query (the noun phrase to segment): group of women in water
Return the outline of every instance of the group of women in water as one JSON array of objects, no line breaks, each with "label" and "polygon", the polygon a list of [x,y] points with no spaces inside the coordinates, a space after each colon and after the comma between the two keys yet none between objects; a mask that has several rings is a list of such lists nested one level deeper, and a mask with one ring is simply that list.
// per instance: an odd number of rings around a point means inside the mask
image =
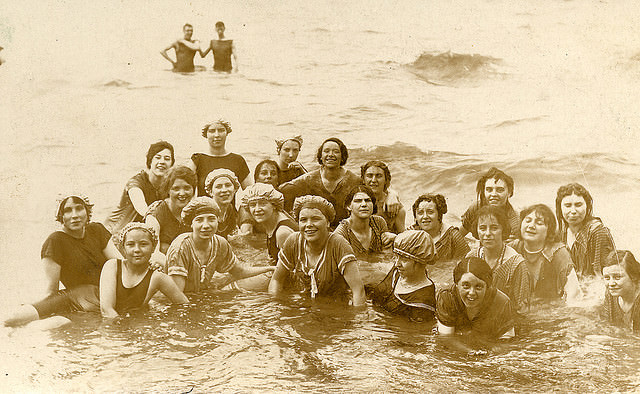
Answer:
[{"label": "group of women in water", "polygon": [[[188,303],[187,295],[240,283],[242,278],[263,277],[253,283],[253,289],[273,293],[300,292],[312,298],[365,308],[367,298],[388,312],[403,315],[414,321],[434,322],[440,335],[471,332],[492,339],[513,337],[517,332],[517,325],[538,299],[581,299],[581,279],[595,276],[603,279],[607,289],[602,312],[610,322],[640,332],[640,265],[629,251],[616,251],[610,232],[593,212],[593,198],[581,184],[571,183],[558,188],[554,211],[546,205],[537,203],[517,212],[508,199],[514,195],[514,180],[497,168],[491,168],[477,180],[477,198],[463,214],[459,229],[442,221],[448,210],[445,196],[434,191],[418,196],[411,207],[412,224],[406,228],[407,209],[401,204],[398,193],[391,188],[392,175],[386,163],[375,159],[362,164],[360,175],[345,169],[350,152],[339,138],[328,138],[317,149],[318,168],[309,172],[297,159],[304,140],[298,135],[276,140],[276,157],[259,162],[252,176],[243,156],[227,150],[226,140],[233,130],[227,121],[220,119],[205,124],[201,134],[207,141],[207,150],[193,154],[186,165],[175,165],[174,147],[164,140],[151,145],[146,157],[146,167],[127,182],[118,205],[103,223],[90,222],[93,206],[85,195],[67,195],[59,201],[56,218],[63,228],[47,237],[40,253],[48,282],[46,298],[31,305],[22,305],[4,323],[11,326],[70,311],[101,311],[104,317],[123,315],[147,305],[157,291],[174,303]],[[262,234],[270,265],[239,261],[229,241]],[[436,265],[451,269],[452,282],[439,289],[429,277],[429,267]],[[372,279],[361,274],[373,259],[388,261],[387,270]]]}]

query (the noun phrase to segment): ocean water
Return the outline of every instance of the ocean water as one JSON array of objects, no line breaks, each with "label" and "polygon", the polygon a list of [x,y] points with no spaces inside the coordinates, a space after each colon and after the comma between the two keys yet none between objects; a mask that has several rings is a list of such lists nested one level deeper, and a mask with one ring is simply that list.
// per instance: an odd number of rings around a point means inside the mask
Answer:
[{"label": "ocean water", "polygon": [[[455,224],[474,197],[475,181],[490,165],[504,169],[517,183],[512,201],[518,209],[540,201],[552,206],[558,185],[576,181],[585,184],[595,198],[595,212],[611,229],[618,247],[638,253],[639,171],[637,104],[640,100],[640,7],[634,1],[525,1],[481,0],[443,3],[414,1],[232,2],[7,2],[0,3],[0,45],[7,63],[0,67],[0,127],[2,131],[0,187],[0,296],[4,307],[41,297],[43,289],[39,252],[42,242],[56,227],[53,218],[56,196],[67,191],[84,191],[95,204],[94,218],[101,221],[116,204],[126,180],[143,167],[147,145],[163,138],[175,144],[178,163],[206,147],[199,130],[205,122],[223,115],[234,127],[227,147],[245,156],[251,168],[261,159],[275,156],[274,136],[296,132],[306,138],[299,160],[313,168],[315,149],[327,136],[339,136],[351,150],[347,167],[355,171],[365,161],[375,157],[389,162],[394,184],[407,208],[419,193],[434,191],[446,195],[450,209],[445,219]],[[225,292],[204,296],[185,309],[156,305],[148,315],[105,326],[95,315],[76,315],[74,324],[50,332],[0,329],[0,346],[5,354],[0,386],[12,391],[216,391],[220,390],[381,391],[551,391],[638,391],[640,359],[637,338],[605,325],[595,311],[601,284],[584,284],[590,296],[581,306],[541,305],[524,325],[520,337],[484,356],[470,357],[446,349],[427,327],[409,324],[372,309],[361,315],[312,305],[297,297],[283,304],[262,293]],[[213,74],[210,59],[195,61],[208,70],[186,75],[172,73],[158,52],[179,36],[186,21],[194,25],[194,37],[206,41],[213,38],[215,21],[223,20],[239,51],[239,74]],[[450,280],[450,267],[438,267],[431,273],[440,285]],[[262,254],[251,249],[241,253],[247,260]]]}]

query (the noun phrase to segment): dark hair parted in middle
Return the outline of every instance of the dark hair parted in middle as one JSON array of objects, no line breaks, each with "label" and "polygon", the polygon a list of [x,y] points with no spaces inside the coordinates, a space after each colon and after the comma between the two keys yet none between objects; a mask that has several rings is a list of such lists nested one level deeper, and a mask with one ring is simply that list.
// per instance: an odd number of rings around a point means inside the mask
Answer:
[{"label": "dark hair parted in middle", "polygon": [[344,166],[346,164],[348,157],[348,152],[347,148],[343,142],[339,139],[335,137],[332,137],[325,140],[319,147],[317,151],[317,160],[320,165],[323,165],[322,160],[322,152],[324,145],[328,142],[334,142],[339,146],[340,150],[340,166]]},{"label": "dark hair parted in middle", "polygon": [[514,183],[513,178],[508,175],[501,170],[497,169],[496,167],[492,167],[478,180],[476,188],[477,197],[480,201],[481,205],[486,205],[487,203],[484,192],[486,181],[490,179],[503,180],[507,187],[509,197],[512,197],[514,192]]},{"label": "dark hair parted in middle", "polygon": [[377,213],[376,198],[371,188],[365,185],[360,184],[352,188],[350,192],[346,196],[344,204],[344,208],[349,212],[349,207],[355,195],[360,192],[367,194],[370,197],[373,204],[373,214]]},{"label": "dark hair parted in middle", "polygon": [[603,268],[606,267],[616,265],[621,265],[629,277],[634,283],[638,284],[640,281],[640,265],[632,253],[626,250],[615,250],[611,252],[604,261]]},{"label": "dark hair parted in middle", "polygon": [[558,189],[555,203],[556,207],[556,214],[558,219],[558,223],[567,224],[562,214],[562,201],[566,196],[574,195],[582,197],[585,201],[587,209],[585,219],[585,221],[591,219],[593,214],[593,199],[592,197],[585,187],[578,183],[571,183],[562,186]]},{"label": "dark hair parted in middle", "polygon": [[458,284],[463,274],[470,273],[486,283],[487,287],[491,287],[493,278],[492,269],[483,259],[474,256],[464,257],[464,259],[458,263],[454,269],[453,274],[454,283]]},{"label": "dark hair parted in middle", "polygon": [[[547,227],[547,231],[545,239],[545,242],[554,242],[557,238],[557,224],[555,216],[552,210],[547,205],[543,204],[536,204],[531,206],[530,206],[521,211],[520,216],[520,220],[521,226],[525,217],[535,211],[536,217],[541,217]],[[521,233],[520,235],[521,239],[522,237]]]},{"label": "dark hair parted in middle", "polygon": [[478,210],[477,216],[475,224],[476,230],[481,219],[484,218],[491,217],[495,218],[498,223],[501,227],[502,231],[502,241],[508,239],[511,229],[507,216],[503,209],[493,206],[489,205],[485,205]]},{"label": "dark hair parted in middle", "polygon": [[275,167],[277,175],[277,180],[276,185],[279,184],[279,181],[281,177],[281,171],[277,162],[273,160],[269,159],[264,159],[257,164],[254,171],[254,181],[257,182],[258,180],[259,174],[263,166],[268,165]]},{"label": "dark hair parted in middle", "polygon": [[171,167],[175,162],[174,151],[174,147],[167,141],[162,140],[155,143],[151,144],[146,155],[146,165],[148,169],[150,169],[152,160],[155,155],[160,152],[166,149],[170,150],[171,156]]},{"label": "dark hair parted in middle", "polygon": [[367,170],[371,167],[376,167],[381,168],[385,176],[385,180],[383,190],[386,191],[390,185],[391,179],[391,174],[387,164],[379,160],[372,160],[367,162],[361,166],[361,178],[365,181],[365,174]]},{"label": "dark hair parted in middle", "polygon": [[428,193],[419,196],[413,204],[412,209],[414,220],[416,217],[417,209],[422,202],[432,202],[435,204],[438,214],[438,219],[441,224],[442,222],[443,214],[447,213],[448,209],[444,195],[432,193]]}]

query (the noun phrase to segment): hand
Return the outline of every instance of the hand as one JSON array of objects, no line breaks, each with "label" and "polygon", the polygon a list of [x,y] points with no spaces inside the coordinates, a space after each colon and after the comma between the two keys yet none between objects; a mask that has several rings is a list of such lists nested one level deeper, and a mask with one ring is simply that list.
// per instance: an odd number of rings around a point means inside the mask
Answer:
[{"label": "hand", "polygon": [[158,251],[155,251],[152,255],[149,262],[149,265],[152,270],[155,270],[166,273],[167,269],[166,268],[166,256]]},{"label": "hand", "polygon": [[392,203],[387,203],[385,204],[386,208],[386,212],[392,217],[395,217],[399,212],[403,205],[399,202],[394,202]]},{"label": "hand", "polygon": [[381,238],[383,245],[384,248],[388,248],[392,246],[396,236],[396,234],[390,232],[386,232],[382,234],[381,233]]}]

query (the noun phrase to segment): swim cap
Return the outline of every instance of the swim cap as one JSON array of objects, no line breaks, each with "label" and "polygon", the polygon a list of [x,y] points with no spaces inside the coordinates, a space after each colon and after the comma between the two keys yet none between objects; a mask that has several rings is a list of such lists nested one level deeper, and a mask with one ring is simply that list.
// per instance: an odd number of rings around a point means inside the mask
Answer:
[{"label": "swim cap", "polygon": [[247,208],[251,201],[261,200],[265,200],[275,206],[277,209],[282,210],[284,205],[284,198],[282,194],[278,191],[270,184],[257,183],[248,187],[245,191],[245,193],[241,200],[241,205]]},{"label": "swim cap", "polygon": [[238,179],[234,173],[230,170],[225,168],[220,168],[212,171],[207,175],[206,179],[204,184],[206,193],[212,196],[212,187],[215,180],[221,177],[226,177],[230,179],[234,186],[235,191],[239,190],[240,184]]},{"label": "swim cap", "polygon": [[119,251],[124,257],[124,245],[127,233],[133,230],[141,230],[147,232],[150,236],[154,250],[158,242],[158,237],[154,229],[150,226],[144,223],[136,222],[130,222],[123,227],[121,231],[114,235],[113,238],[114,244]]},{"label": "swim cap", "polygon": [[223,126],[228,134],[232,133],[232,129],[229,122],[221,117],[216,120],[211,121],[205,124],[202,129],[203,135],[205,137],[208,130],[211,126],[215,124],[219,124]]},{"label": "swim cap", "polygon": [[220,209],[216,203],[212,198],[203,196],[204,197],[197,197],[191,200],[183,209],[181,215],[184,223],[189,226],[192,224],[193,219],[200,215],[205,214],[213,214],[220,219],[221,213]]},{"label": "swim cap", "polygon": [[330,223],[334,220],[335,216],[335,210],[332,204],[328,201],[322,197],[313,195],[304,195],[306,196],[296,197],[293,206],[293,214],[297,221],[299,218],[300,211],[305,208],[312,208],[319,209],[327,219]]},{"label": "swim cap", "polygon": [[62,210],[68,199],[74,197],[82,201],[82,205],[83,204],[87,213],[87,220],[90,220],[93,206],[87,196],[83,194],[79,193],[71,193],[73,194],[62,195],[56,199],[56,211],[55,217],[56,221],[62,223],[62,218],[63,214]]},{"label": "swim cap", "polygon": [[393,251],[399,255],[413,260],[418,263],[423,265],[430,264],[434,264],[435,252],[435,246],[432,239],[428,233],[422,230],[408,230],[397,235],[394,241],[393,247]]},{"label": "swim cap", "polygon": [[275,139],[276,147],[277,145],[277,149],[279,152],[285,142],[290,140],[298,143],[300,147],[301,147],[303,143],[303,139],[301,135],[296,135],[294,136],[290,136],[278,139]]}]

